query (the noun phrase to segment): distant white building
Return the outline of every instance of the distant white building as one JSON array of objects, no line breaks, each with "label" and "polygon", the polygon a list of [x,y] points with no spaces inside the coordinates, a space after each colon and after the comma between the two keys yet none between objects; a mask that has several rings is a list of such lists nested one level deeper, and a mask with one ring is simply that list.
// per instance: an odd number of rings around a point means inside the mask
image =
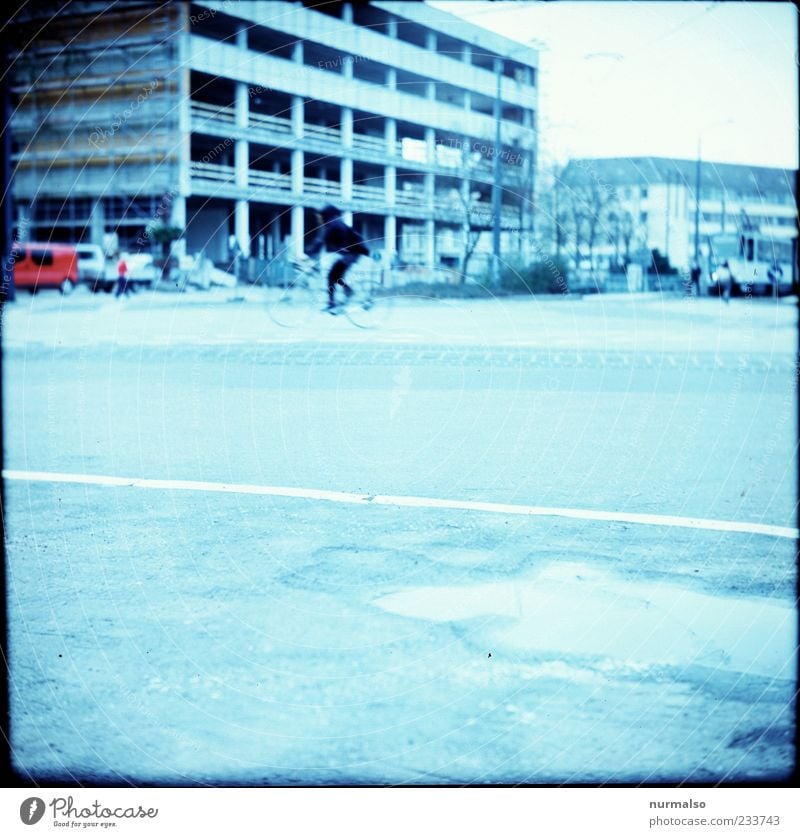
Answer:
[{"label": "distant white building", "polygon": [[[218,260],[227,257],[231,235],[244,253],[268,259],[288,244],[296,252],[309,234],[313,210],[334,202],[349,216],[375,252],[424,265],[457,265],[470,227],[483,229],[480,251],[490,248],[494,155],[500,155],[503,190],[502,227],[531,229],[538,73],[536,51],[419,2],[356,3],[220,2],[133,4],[83,1],[67,4],[40,2],[23,7],[15,20],[21,52],[14,57],[14,196],[18,223],[28,237],[102,243],[105,234],[116,233],[123,249],[159,221],[185,228],[187,247]],[[500,103],[500,147],[495,143],[498,76]]]},{"label": "distant white building", "polygon": [[[611,223],[604,217],[598,242],[594,249],[595,256],[610,257],[619,252],[618,229],[621,217],[628,226],[631,249],[658,249],[677,269],[688,270],[694,257],[697,161],[655,157],[631,158],[585,158],[572,161],[562,175],[562,180],[592,184],[605,194],[613,192],[616,200]],[[792,170],[703,161],[700,168],[700,189],[699,238],[701,259],[708,254],[708,236],[745,230],[756,230],[777,240],[790,241],[797,236],[796,172]]]}]

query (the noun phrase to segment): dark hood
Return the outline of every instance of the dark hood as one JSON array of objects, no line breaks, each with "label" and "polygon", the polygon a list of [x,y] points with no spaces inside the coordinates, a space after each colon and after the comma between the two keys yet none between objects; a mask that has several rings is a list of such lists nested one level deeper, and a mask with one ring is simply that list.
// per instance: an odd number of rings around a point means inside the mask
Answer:
[{"label": "dark hood", "polygon": [[320,214],[324,222],[328,222],[341,217],[341,211],[336,207],[332,205],[327,205],[321,210]]}]

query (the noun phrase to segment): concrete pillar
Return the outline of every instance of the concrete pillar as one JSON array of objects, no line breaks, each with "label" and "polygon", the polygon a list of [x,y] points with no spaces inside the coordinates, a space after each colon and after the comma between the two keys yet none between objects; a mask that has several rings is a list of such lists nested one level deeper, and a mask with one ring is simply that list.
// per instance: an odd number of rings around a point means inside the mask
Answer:
[{"label": "concrete pillar", "polygon": [[391,117],[387,117],[385,120],[384,126],[386,145],[386,150],[387,156],[392,157],[397,156],[397,124],[395,119]]},{"label": "concrete pillar", "polygon": [[248,189],[249,159],[249,143],[245,140],[236,140],[234,147],[234,157],[235,179],[236,186],[242,189]]},{"label": "concrete pillar", "polygon": [[348,80],[352,80],[354,76],[354,64],[353,57],[348,55],[344,55],[342,63],[342,76]]},{"label": "concrete pillar", "polygon": [[248,46],[247,41],[247,27],[243,26],[237,31],[236,36],[236,47],[240,49],[247,49]]},{"label": "concrete pillar", "polygon": [[436,263],[435,246],[435,221],[431,218],[425,221],[425,265],[430,268],[434,268]]},{"label": "concrete pillar", "polygon": [[270,223],[268,231],[267,256],[270,260],[281,251],[281,243],[280,217],[275,217]]},{"label": "concrete pillar", "polygon": [[462,48],[462,59],[465,64],[470,65],[472,64],[472,46],[469,44],[464,44]]},{"label": "concrete pillar", "polygon": [[352,148],[353,142],[353,109],[344,106],[341,110],[341,130],[342,146],[345,148]]},{"label": "concrete pillar", "polygon": [[471,111],[472,107],[472,94],[470,90],[466,89],[462,92],[464,92],[464,111]]},{"label": "concrete pillar", "polygon": [[244,257],[249,257],[251,247],[249,227],[249,202],[244,199],[238,199],[235,204],[235,236]]},{"label": "concrete pillar", "polygon": [[[340,160],[340,178],[341,200],[348,203],[352,201],[353,171],[353,162],[352,157],[348,154],[344,154]],[[351,149],[353,145],[353,109],[344,106],[341,111],[341,123],[342,145],[344,149]]]},{"label": "concrete pillar", "polygon": [[426,93],[426,98],[431,101],[435,101],[436,97],[436,82],[431,80],[432,81],[426,81],[425,85]]},{"label": "concrete pillar", "polygon": [[236,127],[244,129],[248,126],[250,93],[249,88],[244,82],[236,82],[235,109],[235,121]]},{"label": "concrete pillar", "polygon": [[292,191],[295,196],[301,196],[304,191],[304,151],[295,148],[291,153],[291,179]]},{"label": "concrete pillar", "polygon": [[384,266],[388,268],[392,263],[394,257],[397,252],[397,242],[396,238],[397,224],[396,216],[392,215],[387,215],[384,219]]},{"label": "concrete pillar", "polygon": [[294,42],[292,49],[292,61],[298,64],[304,64],[304,43],[301,39]]},{"label": "concrete pillar", "polygon": [[425,41],[425,48],[430,51],[436,52],[437,48],[437,36],[435,32],[431,31],[427,31]]},{"label": "concrete pillar", "polygon": [[425,128],[425,162],[429,165],[434,165],[436,162],[436,130],[433,128]]},{"label": "concrete pillar", "polygon": [[299,139],[303,137],[304,133],[304,101],[302,97],[298,96],[293,96],[291,106],[291,122],[292,134],[294,138]]},{"label": "concrete pillar", "polygon": [[291,230],[290,257],[298,258],[302,256],[303,252],[304,238],[304,210],[302,206],[293,206],[291,210]]},{"label": "concrete pillar", "polygon": [[[170,224],[185,230],[187,222],[187,210],[186,206],[187,200],[184,196],[175,195],[171,203],[170,220]],[[94,228],[91,234],[94,240]]]},{"label": "concrete pillar", "polygon": [[[177,51],[177,60],[175,66],[180,68],[177,75],[178,81],[178,92],[175,100],[178,104],[178,135],[175,139],[175,151],[178,161],[178,188],[177,193],[185,196],[191,194],[191,110],[190,85],[189,37],[181,36],[176,39]],[[188,20],[188,8],[183,11],[183,21]]]},{"label": "concrete pillar", "polygon": [[352,4],[349,2],[342,3],[341,12],[342,21],[347,24],[353,24],[353,11]]},{"label": "concrete pillar", "polygon": [[340,175],[341,197],[342,201],[349,204],[353,198],[353,160],[349,157],[342,157],[340,161]]},{"label": "concrete pillar", "polygon": [[[304,210],[302,205],[294,205],[291,210],[290,255],[295,258],[301,257],[304,251]],[[291,151],[291,186],[294,199],[300,199],[304,192],[304,151],[296,148]],[[304,107],[302,98],[294,96],[292,100],[291,115],[292,131],[294,138],[303,138]]]},{"label": "concrete pillar", "polygon": [[390,90],[397,90],[397,72],[395,68],[388,68],[386,72],[385,87]]},{"label": "concrete pillar", "polygon": [[385,201],[387,207],[394,207],[396,203],[396,166],[386,166],[384,170],[384,179]]},{"label": "concrete pillar", "polygon": [[[103,202],[102,198],[98,198],[93,204],[90,216],[90,239],[92,244],[102,245],[105,232],[105,216]],[[185,227],[185,209],[184,212],[184,222],[181,226]],[[20,218],[22,218],[22,210],[20,210]],[[184,209],[185,207],[185,198],[184,200]]]},{"label": "concrete pillar", "polygon": [[434,164],[436,161],[436,149],[435,145],[436,135],[435,129],[431,127],[426,127],[425,130],[426,156],[426,160],[428,164]]},{"label": "concrete pillar", "polygon": [[397,30],[398,26],[396,17],[390,16],[386,24],[386,36],[392,38],[397,39]]}]

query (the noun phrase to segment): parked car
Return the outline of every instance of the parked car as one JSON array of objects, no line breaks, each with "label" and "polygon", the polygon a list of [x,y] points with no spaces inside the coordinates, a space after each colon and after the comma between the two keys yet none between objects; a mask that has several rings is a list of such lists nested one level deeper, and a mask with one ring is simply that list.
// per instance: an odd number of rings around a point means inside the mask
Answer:
[{"label": "parked car", "polygon": [[90,244],[77,244],[75,248],[78,256],[78,275],[80,281],[90,287],[93,292],[103,289],[110,290],[113,285],[113,277],[110,283],[106,272],[107,268],[105,255],[100,245]]},{"label": "parked car", "polygon": [[28,289],[33,293],[42,288],[57,288],[64,294],[72,293],[78,281],[78,260],[75,247],[70,244],[35,243],[17,243],[13,246],[11,257],[13,264],[15,286],[19,289]]},{"label": "parked car", "polygon": [[[128,268],[127,276],[130,285],[152,285],[158,277],[159,273],[150,254],[142,253],[123,253],[116,256],[103,259],[103,269],[97,274],[97,278],[93,278],[96,262],[92,258],[85,281],[93,292],[103,291],[112,292],[118,281],[118,266],[120,259],[124,259]],[[95,247],[92,245],[77,245],[81,247]],[[91,261],[87,255],[87,262]]]},{"label": "parked car", "polygon": [[[124,258],[128,268],[128,279],[129,283],[137,285],[152,285],[157,281],[160,275],[160,271],[155,265],[152,255],[145,253],[123,253],[121,257]],[[116,280],[116,265],[119,260],[114,260],[114,272]]]}]

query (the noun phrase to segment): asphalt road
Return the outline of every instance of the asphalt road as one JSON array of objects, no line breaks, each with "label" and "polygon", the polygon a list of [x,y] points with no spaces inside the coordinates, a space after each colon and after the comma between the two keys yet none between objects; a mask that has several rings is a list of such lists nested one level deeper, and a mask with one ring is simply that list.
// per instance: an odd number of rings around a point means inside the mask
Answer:
[{"label": "asphalt road", "polygon": [[[792,768],[796,633],[794,544],[791,539],[737,532],[411,506],[389,507],[312,499],[10,479],[5,489],[10,602],[13,743],[17,768],[36,777],[87,781],[233,784],[738,781],[779,778]],[[554,352],[535,345],[378,338],[227,342],[70,339],[61,315],[62,345],[49,343],[35,316],[10,324],[4,357],[5,469],[254,485],[649,514],[795,526],[795,368],[788,352],[658,348],[626,348],[626,335],[599,351],[568,344]],[[604,311],[593,325],[612,334],[625,313]]]}]

